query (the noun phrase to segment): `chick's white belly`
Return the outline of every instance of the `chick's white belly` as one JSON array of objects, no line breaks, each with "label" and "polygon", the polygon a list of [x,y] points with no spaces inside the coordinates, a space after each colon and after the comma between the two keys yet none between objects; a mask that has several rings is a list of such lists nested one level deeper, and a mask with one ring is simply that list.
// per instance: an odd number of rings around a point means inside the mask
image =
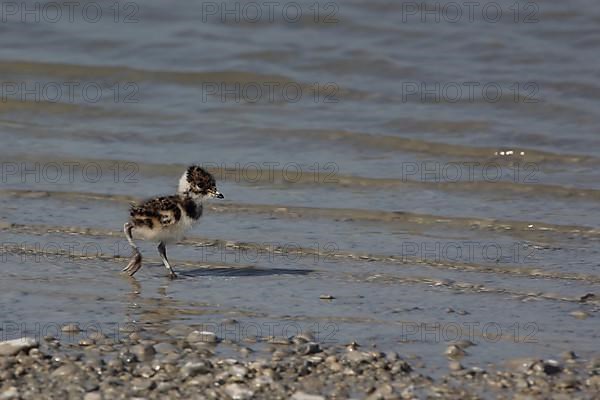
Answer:
[{"label": "chick's white belly", "polygon": [[160,226],[156,226],[151,229],[145,226],[135,227],[133,231],[134,237],[139,237],[145,240],[157,241],[162,241],[167,243],[180,241],[191,228],[194,221],[185,215],[182,215],[181,219],[175,224],[166,227]]}]

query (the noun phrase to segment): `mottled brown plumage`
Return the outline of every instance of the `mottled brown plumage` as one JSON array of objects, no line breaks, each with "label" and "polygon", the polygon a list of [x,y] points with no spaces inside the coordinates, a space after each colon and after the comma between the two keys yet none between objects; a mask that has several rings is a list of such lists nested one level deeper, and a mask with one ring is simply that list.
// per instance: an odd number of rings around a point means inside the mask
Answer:
[{"label": "mottled brown plumage", "polygon": [[170,196],[160,197],[148,200],[138,205],[131,205],[130,212],[131,222],[136,226],[145,226],[151,229],[159,225],[163,229],[178,223],[181,219],[183,213],[193,220],[199,219],[202,215],[202,205],[195,202],[191,197],[187,196],[174,195]]},{"label": "mottled brown plumage", "polygon": [[154,198],[139,204],[133,204],[130,208],[130,219],[124,226],[124,231],[130,244],[134,250],[134,254],[131,260],[123,270],[133,276],[141,267],[141,255],[133,240],[133,234],[149,240],[155,240],[159,242],[158,249],[164,263],[173,279],[175,275],[166,257],[166,242],[180,240],[184,233],[191,228],[193,222],[198,220],[202,215],[203,210],[202,199],[212,197],[223,198],[222,194],[218,192],[214,177],[200,166],[190,166],[182,176],[179,183],[178,194]]},{"label": "mottled brown plumage", "polygon": [[191,186],[191,192],[205,196],[212,190],[216,190],[216,182],[213,176],[201,167],[197,166],[190,166],[186,172],[186,177],[188,182],[193,182],[196,184]]}]

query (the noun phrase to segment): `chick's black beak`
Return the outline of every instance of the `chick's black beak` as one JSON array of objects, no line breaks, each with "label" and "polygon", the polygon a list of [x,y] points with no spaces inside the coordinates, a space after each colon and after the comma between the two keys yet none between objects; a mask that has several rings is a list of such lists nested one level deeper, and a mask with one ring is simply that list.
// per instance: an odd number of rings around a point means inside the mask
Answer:
[{"label": "chick's black beak", "polygon": [[222,193],[218,192],[216,192],[216,198],[221,199],[225,198],[224,197],[224,195]]}]

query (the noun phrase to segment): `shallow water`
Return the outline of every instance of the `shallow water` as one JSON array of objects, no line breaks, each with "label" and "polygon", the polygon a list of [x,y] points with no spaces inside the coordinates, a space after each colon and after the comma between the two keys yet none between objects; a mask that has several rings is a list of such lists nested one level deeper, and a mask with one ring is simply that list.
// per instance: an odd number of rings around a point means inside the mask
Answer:
[{"label": "shallow water", "polygon": [[[418,355],[430,372],[446,368],[445,346],[456,338],[474,341],[463,364],[497,363],[516,356],[554,357],[568,349],[586,357],[597,351],[600,219],[600,148],[597,86],[600,14],[592,1],[518,3],[520,14],[514,14],[514,1],[495,1],[506,17],[494,24],[479,15],[452,23],[445,14],[438,23],[394,2],[378,1],[298,2],[304,17],[294,23],[279,15],[252,23],[242,14],[239,22],[213,15],[199,3],[169,2],[119,3],[119,16],[103,2],[103,17],[93,24],[76,12],[72,23],[65,16],[53,24],[41,13],[40,23],[11,14],[0,27],[2,96],[0,105],[2,268],[1,336],[8,338],[24,332],[52,333],[56,324],[75,322],[118,334],[128,323],[158,335],[177,324],[202,326],[238,342],[256,336],[291,336],[299,330],[313,330],[321,342],[350,343]],[[169,256],[182,279],[168,281],[152,243],[142,244],[147,265],[131,280],[118,274],[130,252],[121,232],[129,201],[174,191],[179,175],[190,163],[201,163],[213,172],[226,199],[209,203],[205,216],[184,242],[169,247]],[[466,83],[501,89],[500,97],[478,90],[467,96]],[[588,319],[575,319],[572,311],[586,311]]]}]

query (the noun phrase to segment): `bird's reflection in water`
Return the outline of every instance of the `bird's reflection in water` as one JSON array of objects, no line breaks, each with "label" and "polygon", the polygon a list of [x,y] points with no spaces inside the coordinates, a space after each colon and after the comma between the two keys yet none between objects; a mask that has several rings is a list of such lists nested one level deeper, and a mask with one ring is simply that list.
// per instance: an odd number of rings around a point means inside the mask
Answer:
[{"label": "bird's reflection in water", "polygon": [[144,293],[148,293],[152,287],[152,282],[145,282],[143,287],[141,283],[134,277],[125,277],[130,285],[130,289],[125,296],[125,302],[126,308],[125,312],[127,323],[130,331],[139,333],[143,332],[164,333],[169,327],[180,315],[181,304],[168,295],[168,289],[171,283],[170,279],[154,289],[157,295],[152,296],[144,296]]}]

